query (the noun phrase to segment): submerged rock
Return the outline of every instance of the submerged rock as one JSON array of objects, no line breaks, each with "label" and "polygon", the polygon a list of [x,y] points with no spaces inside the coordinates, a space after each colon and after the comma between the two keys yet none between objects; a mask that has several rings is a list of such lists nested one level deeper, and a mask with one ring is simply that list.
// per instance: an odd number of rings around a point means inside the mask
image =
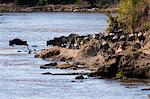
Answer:
[{"label": "submerged rock", "polygon": [[53,63],[47,64],[40,66],[40,69],[49,69],[57,65],[57,63],[55,62]]},{"label": "submerged rock", "polygon": [[140,89],[143,91],[150,91],[150,88],[142,88],[144,89]]},{"label": "submerged rock", "polygon": [[75,77],[75,79],[84,79],[84,76],[82,75],[78,75],[80,76]]},{"label": "submerged rock", "polygon": [[48,72],[44,73],[41,74],[43,75],[52,75],[52,73]]},{"label": "submerged rock", "polygon": [[75,70],[78,69],[78,66],[74,64],[64,63],[65,64],[61,64],[57,65],[57,68],[62,69],[71,69]]}]

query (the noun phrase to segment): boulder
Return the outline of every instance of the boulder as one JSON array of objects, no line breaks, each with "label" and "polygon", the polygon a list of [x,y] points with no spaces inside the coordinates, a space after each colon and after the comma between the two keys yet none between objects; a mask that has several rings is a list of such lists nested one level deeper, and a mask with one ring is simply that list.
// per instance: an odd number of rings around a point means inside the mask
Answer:
[{"label": "boulder", "polygon": [[131,78],[142,78],[142,79],[146,78],[150,78],[150,63],[149,56],[146,56],[136,50],[134,51],[130,51],[125,53],[125,55],[121,57],[118,67],[118,71],[122,71],[126,77]]},{"label": "boulder", "polygon": [[150,88],[142,88],[144,89],[140,89],[143,91],[150,91]]},{"label": "boulder", "polygon": [[130,49],[129,51],[129,49],[124,52],[123,52],[116,54],[111,55],[107,58],[105,60],[99,67],[99,69],[94,73],[90,75],[106,77],[110,78],[115,77],[116,77],[116,74],[121,73],[122,73],[124,77],[131,78],[140,78],[144,79],[146,78],[150,78],[150,55],[148,55],[144,54],[139,51],[134,49]]},{"label": "boulder", "polygon": [[118,71],[118,69],[119,61],[122,56],[123,55],[116,55],[112,56],[109,56],[101,66],[100,65],[98,70],[97,71],[97,75],[96,73],[97,76],[108,77],[114,77]]}]

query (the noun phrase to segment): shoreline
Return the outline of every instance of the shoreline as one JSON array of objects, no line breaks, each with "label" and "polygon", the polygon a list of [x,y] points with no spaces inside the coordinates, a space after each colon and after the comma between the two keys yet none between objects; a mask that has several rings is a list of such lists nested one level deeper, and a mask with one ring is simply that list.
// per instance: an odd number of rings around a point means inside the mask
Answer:
[{"label": "shoreline", "polygon": [[83,12],[94,13],[98,13],[98,12],[102,13],[109,12],[116,13],[118,11],[118,7],[116,5],[105,8],[96,8],[80,7],[80,6],[75,4],[61,5],[54,5],[40,6],[26,7],[22,7],[12,4],[0,4],[0,13],[9,13],[13,12],[11,13],[15,12],[13,13],[18,12],[18,13],[21,12]]}]

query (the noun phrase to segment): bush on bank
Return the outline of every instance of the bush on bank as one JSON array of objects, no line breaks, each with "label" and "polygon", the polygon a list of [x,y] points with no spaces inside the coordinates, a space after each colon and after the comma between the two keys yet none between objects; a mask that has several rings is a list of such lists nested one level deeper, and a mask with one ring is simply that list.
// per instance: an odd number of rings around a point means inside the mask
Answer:
[{"label": "bush on bank", "polygon": [[107,30],[108,31],[112,32],[117,30],[122,29],[126,32],[129,33],[133,33],[147,31],[150,29],[149,12],[149,5],[147,1],[145,0],[121,0],[119,7],[119,11],[118,15],[114,16],[110,14],[108,14],[109,20],[108,19],[109,26]]}]

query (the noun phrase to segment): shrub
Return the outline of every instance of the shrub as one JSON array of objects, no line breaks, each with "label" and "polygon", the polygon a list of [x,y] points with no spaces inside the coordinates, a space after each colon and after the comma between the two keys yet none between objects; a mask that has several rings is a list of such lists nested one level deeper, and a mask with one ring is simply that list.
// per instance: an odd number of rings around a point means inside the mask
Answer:
[{"label": "shrub", "polygon": [[117,73],[116,76],[117,79],[126,78],[124,75],[125,74],[121,71]]},{"label": "shrub", "polygon": [[118,29],[121,28],[126,32],[134,33],[137,32],[141,31],[146,30],[149,28],[149,23],[147,21],[149,17],[148,12],[149,14],[149,8],[148,3],[144,0],[121,0],[119,7],[119,11],[118,15],[115,16],[109,15],[109,25],[108,30],[112,29],[116,29],[117,26]]}]

